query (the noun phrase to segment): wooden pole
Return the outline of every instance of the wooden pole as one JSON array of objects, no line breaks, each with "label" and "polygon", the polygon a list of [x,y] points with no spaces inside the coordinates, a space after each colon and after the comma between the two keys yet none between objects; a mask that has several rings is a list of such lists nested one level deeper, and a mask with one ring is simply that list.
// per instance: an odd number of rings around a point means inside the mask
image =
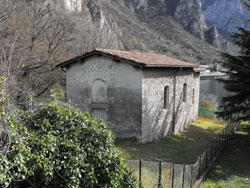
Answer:
[{"label": "wooden pole", "polygon": [[161,173],[162,169],[161,160],[159,163],[159,179],[158,188],[162,188],[161,179]]},{"label": "wooden pole", "polygon": [[172,169],[172,186],[170,187],[174,188],[174,168],[175,166],[173,162]]},{"label": "wooden pole", "polygon": [[182,188],[184,188],[185,178],[185,165],[183,165],[183,171],[182,184]]},{"label": "wooden pole", "polygon": [[141,165],[141,160],[140,158],[139,165],[139,188],[142,188],[142,182],[141,175],[142,175],[141,172],[142,163]]},{"label": "wooden pole", "polygon": [[193,165],[191,165],[190,176],[190,188],[192,188],[193,184],[192,180],[193,176],[192,178],[193,174]]}]

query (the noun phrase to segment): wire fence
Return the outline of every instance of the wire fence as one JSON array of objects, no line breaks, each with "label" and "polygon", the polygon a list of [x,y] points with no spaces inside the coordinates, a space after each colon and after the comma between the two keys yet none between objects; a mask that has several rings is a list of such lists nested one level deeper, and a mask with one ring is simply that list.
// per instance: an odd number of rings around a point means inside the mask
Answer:
[{"label": "wire fence", "polygon": [[203,173],[214,166],[217,157],[228,141],[235,132],[239,124],[240,123],[229,123],[223,130],[223,131],[215,136],[209,146],[205,150],[197,159],[195,163],[190,165],[169,163],[165,162],[155,162],[139,160],[128,160],[129,165],[135,169],[135,175],[138,180],[138,187],[151,188],[192,188],[195,184],[200,178]]}]

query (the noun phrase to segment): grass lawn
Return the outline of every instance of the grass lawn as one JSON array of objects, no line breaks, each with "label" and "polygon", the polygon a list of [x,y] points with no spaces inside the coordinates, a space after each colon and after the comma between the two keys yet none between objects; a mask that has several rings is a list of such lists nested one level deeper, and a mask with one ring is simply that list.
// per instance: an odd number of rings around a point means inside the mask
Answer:
[{"label": "grass lawn", "polygon": [[129,154],[130,159],[142,159],[148,161],[161,161],[170,162],[178,164],[190,164],[196,162],[197,158],[206,148],[213,138],[215,134],[221,132],[226,125],[226,122],[214,122],[206,120],[198,120],[191,125],[188,129],[181,133],[175,134],[171,136],[168,136],[156,142],[149,143],[143,144],[138,144],[135,139],[117,139],[116,144],[120,149]]},{"label": "grass lawn", "polygon": [[250,126],[242,125],[240,128],[232,138],[230,142],[223,151],[217,162],[216,168],[210,172],[207,178],[200,187],[203,188],[250,188]]}]

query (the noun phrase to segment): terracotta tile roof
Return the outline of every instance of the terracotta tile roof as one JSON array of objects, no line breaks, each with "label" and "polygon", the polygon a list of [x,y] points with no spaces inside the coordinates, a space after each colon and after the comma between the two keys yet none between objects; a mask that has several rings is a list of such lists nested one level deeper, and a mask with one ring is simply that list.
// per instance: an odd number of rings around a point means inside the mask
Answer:
[{"label": "terracotta tile roof", "polygon": [[198,68],[193,68],[194,72],[204,72],[206,70],[204,68],[196,67]]},{"label": "terracotta tile roof", "polygon": [[76,62],[77,60],[81,60],[95,54],[101,54],[108,55],[114,57],[118,59],[125,60],[140,66],[145,67],[181,67],[196,68],[200,67],[198,65],[187,62],[173,58],[163,55],[147,53],[132,52],[126,51],[111,50],[103,49],[98,49],[98,48],[93,51],[65,62],[58,65],[57,66],[65,67],[70,64]]}]

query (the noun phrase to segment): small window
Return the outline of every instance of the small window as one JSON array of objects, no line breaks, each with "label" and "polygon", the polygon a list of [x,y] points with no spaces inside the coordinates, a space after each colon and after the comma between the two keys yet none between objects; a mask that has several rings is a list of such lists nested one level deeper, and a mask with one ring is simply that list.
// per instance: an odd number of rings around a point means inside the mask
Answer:
[{"label": "small window", "polygon": [[164,89],[164,109],[168,109],[169,107],[169,86],[166,86]]},{"label": "small window", "polygon": [[186,82],[183,86],[183,102],[186,103],[187,97],[187,84]]},{"label": "small window", "polygon": [[192,104],[194,104],[195,96],[195,89],[193,87],[192,100]]}]

